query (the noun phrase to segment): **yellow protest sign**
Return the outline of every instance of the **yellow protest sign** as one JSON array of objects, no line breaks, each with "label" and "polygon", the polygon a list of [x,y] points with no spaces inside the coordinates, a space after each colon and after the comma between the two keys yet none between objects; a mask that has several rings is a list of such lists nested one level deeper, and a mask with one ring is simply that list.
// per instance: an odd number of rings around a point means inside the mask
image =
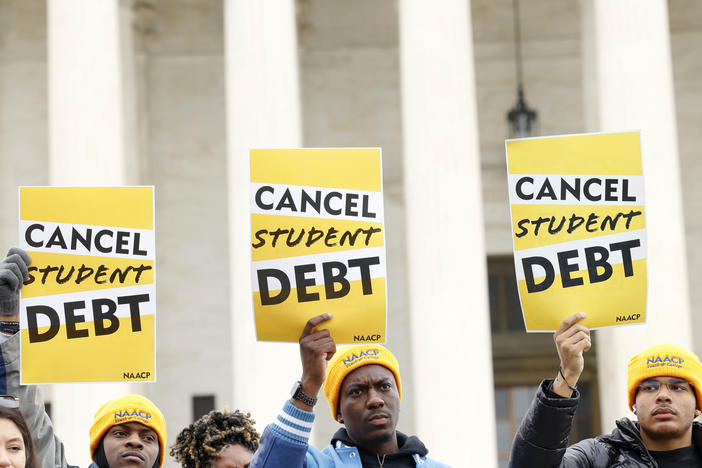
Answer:
[{"label": "yellow protest sign", "polygon": [[20,310],[21,357],[21,380],[23,384],[74,382],[137,381],[155,381],[155,244],[153,187],[19,187],[19,231],[20,245],[32,258],[28,280],[21,289]]},{"label": "yellow protest sign", "polygon": [[643,178],[639,132],[620,133],[592,134],[511,140],[506,141],[509,195],[511,209],[515,267],[522,310],[527,331],[552,331],[558,328],[563,318],[577,312],[587,312],[587,317],[582,323],[591,328],[646,322],[646,240]]},{"label": "yellow protest sign", "polygon": [[327,312],[334,314],[332,320],[326,324],[337,343],[386,342],[386,279],[381,151],[377,148],[346,148],[342,149],[271,149],[251,150],[251,181],[250,185],[253,301],[258,340],[296,342],[309,318]]}]

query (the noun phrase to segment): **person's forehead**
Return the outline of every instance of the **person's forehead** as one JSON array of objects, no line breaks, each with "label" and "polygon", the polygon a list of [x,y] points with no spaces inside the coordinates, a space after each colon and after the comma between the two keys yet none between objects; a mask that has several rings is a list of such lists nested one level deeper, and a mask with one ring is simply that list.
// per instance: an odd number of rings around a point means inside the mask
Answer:
[{"label": "person's forehead", "polygon": [[17,425],[11,419],[7,418],[0,418],[0,426],[2,426],[2,430],[7,439],[14,438],[22,438],[21,433]]},{"label": "person's forehead", "polygon": [[648,378],[643,381],[644,382],[657,381],[662,383],[675,382],[685,382],[689,383],[686,379],[678,377],[670,376],[657,376],[655,377]]},{"label": "person's forehead", "polygon": [[342,387],[356,383],[366,383],[369,381],[376,381],[389,379],[396,384],[394,375],[392,371],[384,366],[377,364],[368,364],[355,369],[347,375],[342,383]]},{"label": "person's forehead", "polygon": [[222,450],[217,458],[218,461],[222,462],[221,465],[225,467],[227,462],[233,465],[239,464],[244,465],[251,462],[253,454],[250,450],[240,444],[235,443],[228,445]]},{"label": "person's forehead", "polygon": [[113,430],[119,428],[130,431],[136,431],[140,432],[147,431],[151,432],[156,433],[153,429],[141,423],[137,422],[126,422],[112,426],[110,430]]}]

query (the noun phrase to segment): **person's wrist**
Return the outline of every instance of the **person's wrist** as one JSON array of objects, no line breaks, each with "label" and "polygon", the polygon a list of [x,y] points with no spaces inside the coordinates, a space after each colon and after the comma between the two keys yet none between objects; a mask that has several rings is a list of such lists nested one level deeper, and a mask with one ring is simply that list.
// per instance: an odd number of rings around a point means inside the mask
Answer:
[{"label": "person's wrist", "polygon": [[567,398],[571,398],[574,392],[563,380],[558,374],[551,385],[551,390],[562,397]]},{"label": "person's wrist", "polygon": [[321,387],[321,383],[318,383],[303,376],[300,380],[301,390],[307,395],[313,398],[317,396]]},{"label": "person's wrist", "polygon": [[[316,393],[311,393],[313,391],[309,390],[309,385],[307,392],[303,387],[301,381],[296,381],[291,390],[291,396],[290,403],[294,406],[302,410],[311,412],[317,402]],[[310,393],[307,393],[308,390]]]},{"label": "person's wrist", "polygon": [[576,387],[580,374],[580,372],[567,371],[560,365],[554,379],[551,390],[561,396],[567,398],[571,398],[576,391]]},{"label": "person's wrist", "polygon": [[559,372],[560,376],[564,379],[569,386],[576,387],[577,383],[582,372],[582,370],[574,369],[565,367],[561,364],[559,367]]},{"label": "person's wrist", "polygon": [[0,317],[5,317],[6,320],[11,320],[6,317],[14,317],[18,316],[19,312],[19,295],[15,295],[11,296],[0,298]]}]

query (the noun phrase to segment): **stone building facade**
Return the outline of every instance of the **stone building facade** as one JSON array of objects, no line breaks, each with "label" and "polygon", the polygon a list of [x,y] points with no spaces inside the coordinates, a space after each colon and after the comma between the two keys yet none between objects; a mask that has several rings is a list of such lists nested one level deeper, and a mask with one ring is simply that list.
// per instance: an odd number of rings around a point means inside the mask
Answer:
[{"label": "stone building facade", "polygon": [[[295,344],[254,343],[248,279],[247,147],[382,147],[383,153],[389,296],[389,346],[399,356],[406,384],[400,428],[423,438],[434,457],[457,466],[504,466],[514,428],[538,380],[554,375],[557,363],[551,337],[524,334],[514,291],[504,149],[507,112],[516,99],[513,5],[510,0],[296,0],[1,0],[0,17],[0,246],[17,243],[17,185],[150,185],[156,186],[158,383],[141,385],[109,384],[52,386],[45,389],[57,431],[66,443],[70,462],[87,465],[87,431],[93,413],[108,396],[133,390],[151,397],[166,413],[170,439],[207,407],[251,409],[261,429],[279,408],[300,371]],[[694,1],[521,0],[524,82],[528,103],[538,111],[540,135],[642,129],[649,241],[648,325],[599,331],[582,380],[587,394],[575,437],[609,430],[615,418],[627,413],[624,389],[626,358],[650,342],[674,341],[702,352],[701,290],[692,281],[702,270],[702,184],[701,135],[702,119],[702,3]],[[313,439],[323,446],[336,425],[322,407]]]}]

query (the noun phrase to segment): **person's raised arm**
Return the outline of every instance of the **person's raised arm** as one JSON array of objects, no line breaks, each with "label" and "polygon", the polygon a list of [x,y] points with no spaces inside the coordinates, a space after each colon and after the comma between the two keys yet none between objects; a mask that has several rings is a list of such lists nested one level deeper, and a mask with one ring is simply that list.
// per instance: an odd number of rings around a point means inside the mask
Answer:
[{"label": "person's raised arm", "polygon": [[509,464],[510,468],[553,467],[565,468],[590,466],[577,450],[567,449],[568,439],[578,402],[574,390],[584,367],[583,353],[591,348],[590,330],[579,322],[586,317],[584,313],[576,313],[564,319],[559,328],[553,335],[560,361],[560,366],[553,382],[546,380],[542,382],[532,403],[522,419],[513,443]]},{"label": "person's raised arm", "polygon": [[293,397],[286,403],[276,419],[266,427],[262,434],[258,448],[251,463],[251,468],[277,468],[281,467],[292,468],[318,468],[322,466],[329,466],[330,461],[319,451],[309,445],[309,439],[314,420],[313,406],[320,388],[325,380],[327,364],[336,351],[336,346],[329,330],[317,330],[318,326],[330,320],[332,316],[327,313],[310,318],[302,330],[299,342],[300,357],[302,365],[302,375],[300,381],[295,387]]},{"label": "person's raised arm", "polygon": [[559,328],[554,334],[554,339],[560,361],[560,367],[553,384],[552,389],[555,393],[567,398],[571,397],[573,392],[572,390],[576,385],[584,368],[584,360],[583,353],[587,351],[591,348],[591,341],[590,332],[588,328],[579,322],[587,316],[583,313],[576,313],[564,319]]},{"label": "person's raised arm", "polygon": [[[19,333],[17,332],[0,344],[0,360],[3,364],[0,368],[0,385],[5,387],[7,393],[16,397],[20,400],[20,408],[26,420],[35,442],[39,460],[43,467],[67,467],[63,444],[55,434],[50,420],[45,411],[43,395],[40,387],[35,385],[26,386],[20,385],[19,372],[20,363],[19,350]],[[8,251],[7,257],[0,263],[0,320],[7,323],[3,328],[3,333],[11,333],[8,322],[19,322],[19,295],[23,282],[29,278],[28,269],[31,259],[24,250],[14,247]]]},{"label": "person's raised arm", "polygon": [[[325,379],[327,363],[332,357],[336,351],[336,345],[328,329],[317,330],[318,326],[331,319],[331,314],[326,313],[312,318],[306,323],[299,340],[300,356],[302,365],[301,388],[306,395],[315,398]],[[291,403],[298,408],[307,411],[312,411],[312,406],[307,404],[300,400],[292,398]]]}]

